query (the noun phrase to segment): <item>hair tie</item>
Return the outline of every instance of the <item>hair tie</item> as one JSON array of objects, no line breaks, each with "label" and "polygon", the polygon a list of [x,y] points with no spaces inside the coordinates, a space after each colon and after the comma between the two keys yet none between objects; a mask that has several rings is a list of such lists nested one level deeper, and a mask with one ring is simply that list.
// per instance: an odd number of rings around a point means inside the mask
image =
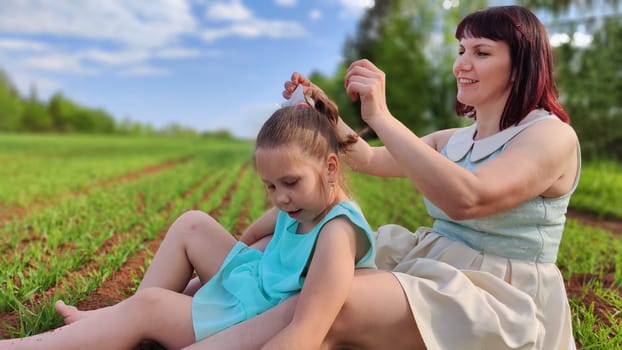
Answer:
[{"label": "hair tie", "polygon": [[303,85],[298,85],[294,92],[292,94],[289,99],[282,103],[282,107],[291,106],[295,106],[302,107],[301,104],[305,104],[308,108],[314,108],[314,103],[313,99],[309,97],[304,95],[303,89]]},{"label": "hair tie", "polygon": [[296,104],[296,107],[303,108],[311,108],[311,107],[308,103],[304,102],[299,102],[301,103]]}]

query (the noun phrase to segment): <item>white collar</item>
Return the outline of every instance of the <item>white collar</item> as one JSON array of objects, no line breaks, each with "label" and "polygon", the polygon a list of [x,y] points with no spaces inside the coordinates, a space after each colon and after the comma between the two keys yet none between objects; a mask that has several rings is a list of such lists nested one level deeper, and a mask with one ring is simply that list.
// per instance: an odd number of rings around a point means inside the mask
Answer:
[{"label": "white collar", "polygon": [[460,160],[468,153],[471,148],[473,149],[470,159],[473,162],[478,161],[488,156],[497,150],[528,126],[538,121],[545,119],[558,118],[544,109],[537,109],[530,112],[518,125],[507,128],[497,133],[479,140],[473,140],[477,129],[477,125],[475,121],[471,126],[459,129],[451,136],[446,146],[446,153],[448,158],[455,162]]}]

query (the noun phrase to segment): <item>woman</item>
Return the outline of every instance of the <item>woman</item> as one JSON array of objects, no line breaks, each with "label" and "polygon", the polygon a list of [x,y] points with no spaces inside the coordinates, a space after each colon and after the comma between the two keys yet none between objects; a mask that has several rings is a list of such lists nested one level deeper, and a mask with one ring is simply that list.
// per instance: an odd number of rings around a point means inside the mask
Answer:
[{"label": "woman", "polygon": [[[580,170],[580,155],[577,137],[556,97],[551,50],[544,27],[529,10],[515,6],[489,8],[467,15],[457,27],[458,51],[453,70],[457,80],[457,114],[476,119],[471,127],[438,131],[420,138],[392,116],[385,101],[385,74],[367,60],[355,61],[345,75],[345,88],[350,98],[360,100],[362,118],[384,143],[383,147],[371,147],[361,139],[355,144],[345,160],[355,171],[381,177],[406,176],[424,196],[428,211],[435,219],[433,227],[420,229],[413,233],[397,225],[381,226],[377,233],[377,264],[383,271],[359,271],[347,300],[324,343],[322,348],[412,349],[574,349],[569,307],[561,275],[555,264],[570,196],[577,184]],[[257,348],[287,323],[296,306],[296,299],[292,298],[266,313],[196,344],[191,348]],[[284,97],[288,97],[299,84],[311,91],[319,89],[296,72],[285,85]],[[340,134],[350,134],[352,130],[340,121]]]}]

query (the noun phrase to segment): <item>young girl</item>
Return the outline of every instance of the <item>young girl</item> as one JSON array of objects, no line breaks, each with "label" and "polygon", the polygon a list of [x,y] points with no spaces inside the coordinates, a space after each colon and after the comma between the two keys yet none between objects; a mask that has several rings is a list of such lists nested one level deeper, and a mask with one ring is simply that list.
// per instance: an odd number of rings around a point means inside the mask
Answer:
[{"label": "young girl", "polygon": [[[144,339],[156,340],[169,349],[181,348],[263,312],[300,291],[294,313],[287,326],[266,344],[266,348],[282,348],[296,343],[313,350],[319,347],[350,291],[355,268],[374,268],[373,234],[357,206],[349,199],[342,182],[338,152],[356,140],[352,135],[341,142],[336,135],[338,116],[336,105],[327,100],[317,100],[314,105],[304,102],[277,110],[263,126],[258,135],[253,156],[254,165],[266,187],[267,194],[274,205],[244,232],[239,242],[210,216],[198,211],[190,211],[179,217],[170,228],[135,295],[113,306],[93,311],[79,311],[60,302],[56,307],[65,316],[67,325],[53,331],[25,338],[0,341],[0,349],[129,349]],[[194,270],[203,285],[192,297],[182,293]],[[268,236],[273,236],[264,252],[249,246]]]}]

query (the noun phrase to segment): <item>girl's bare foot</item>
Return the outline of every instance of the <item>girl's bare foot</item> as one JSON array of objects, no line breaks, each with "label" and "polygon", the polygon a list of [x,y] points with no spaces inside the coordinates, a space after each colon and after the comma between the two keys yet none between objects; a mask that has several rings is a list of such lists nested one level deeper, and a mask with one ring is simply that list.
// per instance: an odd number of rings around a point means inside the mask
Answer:
[{"label": "girl's bare foot", "polygon": [[73,323],[89,316],[102,310],[102,309],[84,311],[78,310],[75,306],[66,305],[62,300],[58,300],[55,304],[55,308],[57,312],[64,317],[64,323],[69,324]]}]

